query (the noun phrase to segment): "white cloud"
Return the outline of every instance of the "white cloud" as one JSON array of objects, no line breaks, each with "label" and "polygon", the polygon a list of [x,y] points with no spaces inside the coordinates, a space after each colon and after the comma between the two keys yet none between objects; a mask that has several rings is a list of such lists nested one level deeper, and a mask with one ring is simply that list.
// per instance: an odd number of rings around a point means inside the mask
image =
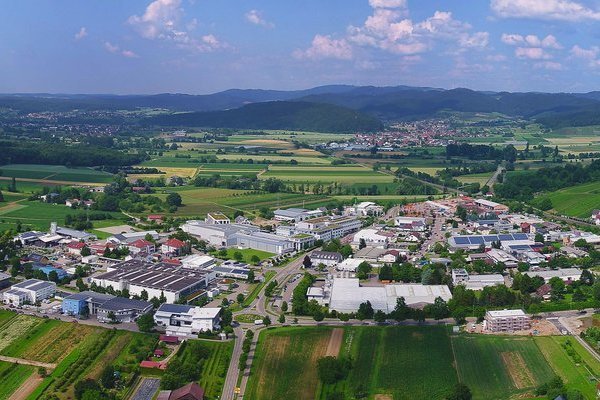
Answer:
[{"label": "white cloud", "polygon": [[559,71],[564,69],[562,64],[558,63],[559,62],[547,61],[542,61],[544,62],[540,62],[534,63],[534,68],[551,70],[555,71]]},{"label": "white cloud", "polygon": [[526,18],[552,20],[572,21],[591,20],[600,20],[600,11],[594,10],[578,2],[569,0],[491,0],[490,8],[499,16],[506,18]]},{"label": "white cloud", "polygon": [[88,34],[86,27],[81,27],[79,31],[74,35],[75,40],[80,40],[86,37]]},{"label": "white cloud", "polygon": [[263,17],[262,12],[259,11],[255,9],[253,9],[246,13],[245,16],[246,20],[251,23],[257,25],[262,26],[268,28],[273,28],[274,24],[268,21]]},{"label": "white cloud", "polygon": [[506,44],[510,45],[548,48],[557,49],[562,49],[562,46],[553,35],[548,35],[542,39],[535,35],[525,35],[525,36],[517,34],[507,34],[503,33],[501,37],[501,41]]},{"label": "white cloud", "polygon": [[517,47],[515,50],[515,55],[519,58],[523,59],[540,60],[549,59],[553,57],[539,47]]},{"label": "white cloud", "polygon": [[294,56],[301,59],[305,58],[310,59],[314,59],[333,58],[337,59],[348,60],[353,57],[352,49],[348,42],[344,39],[334,39],[327,35],[317,35],[313,39],[311,47],[304,51],[298,50],[294,51]]},{"label": "white cloud", "polygon": [[128,22],[142,37],[152,40],[160,40],[171,43],[180,48],[201,52],[208,52],[220,49],[230,48],[230,46],[218,40],[212,35],[206,35],[199,38],[192,36],[191,32],[197,25],[197,20],[193,19],[187,22],[183,22],[184,11],[181,5],[181,0],[154,0],[146,7],[145,12],[141,15],[133,15],[128,18]]},{"label": "white cloud", "polygon": [[113,44],[107,41],[105,42],[104,43],[104,48],[109,52],[115,54],[119,54],[125,57],[130,58],[139,58],[139,56],[134,52],[130,50],[125,49],[121,49],[119,45]]},{"label": "white cloud", "polygon": [[570,50],[570,54],[575,57],[587,60],[593,60],[597,58],[600,53],[600,48],[596,46],[592,46],[589,50],[581,47],[575,44]]},{"label": "white cloud", "polygon": [[119,51],[119,46],[111,44],[111,43],[107,41],[103,43],[106,50],[112,53],[115,53]]},{"label": "white cloud", "polygon": [[406,0],[369,0],[369,3],[372,8],[405,8],[406,6]]}]

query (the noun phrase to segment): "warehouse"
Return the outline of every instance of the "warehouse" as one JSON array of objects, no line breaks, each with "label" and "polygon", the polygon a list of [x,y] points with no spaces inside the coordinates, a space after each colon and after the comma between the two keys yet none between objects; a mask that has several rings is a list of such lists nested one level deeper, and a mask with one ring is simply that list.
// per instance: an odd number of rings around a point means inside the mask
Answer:
[{"label": "warehouse", "polygon": [[581,277],[582,270],[577,268],[562,268],[564,269],[551,270],[527,271],[523,274],[533,277],[541,277],[546,281],[544,282],[549,282],[552,278],[556,277],[560,278],[567,283],[573,282],[579,280]]},{"label": "warehouse", "polygon": [[98,321],[107,323],[112,322],[126,323],[135,321],[138,317],[151,311],[153,307],[152,303],[146,301],[130,299],[122,297],[115,297],[98,306],[97,312],[97,317]]},{"label": "warehouse", "polygon": [[286,238],[282,238],[274,234],[263,232],[239,232],[230,237],[236,247],[240,249],[253,249],[276,254],[282,254],[294,251],[295,247],[294,243]]},{"label": "warehouse", "polygon": [[88,316],[97,314],[98,307],[116,296],[90,291],[84,291],[82,292],[73,294],[64,298],[62,304],[62,312],[67,315],[80,316],[86,312],[86,308]]},{"label": "warehouse", "polygon": [[53,297],[56,291],[56,284],[53,282],[49,282],[36,279],[31,279],[12,285],[10,289],[3,294],[3,300],[5,304],[10,304],[15,306],[19,306],[26,303],[35,304],[49,298]]},{"label": "warehouse", "polygon": [[154,321],[158,326],[165,327],[167,335],[174,336],[194,336],[201,332],[212,331],[216,329],[220,329],[220,308],[198,307],[186,305],[163,303],[157,310],[154,316]]},{"label": "warehouse", "polygon": [[334,310],[347,313],[357,311],[361,303],[369,301],[375,311],[380,310],[386,313],[393,311],[399,298],[403,296],[408,307],[421,308],[427,304],[433,304],[436,298],[440,297],[445,301],[451,300],[452,296],[449,288],[445,285],[398,284],[390,284],[383,286],[370,287],[364,286],[360,286],[358,278],[334,278],[330,293],[329,306],[330,310]]},{"label": "warehouse", "polygon": [[143,290],[148,294],[148,298],[165,296],[166,300],[173,303],[182,298],[206,288],[210,282],[215,279],[215,274],[206,271],[172,266],[165,264],[146,264],[135,266],[140,263],[129,264],[125,262],[111,267],[111,271],[91,278],[93,283],[104,288],[111,286],[115,290],[128,290],[131,295],[141,295]]},{"label": "warehouse", "polygon": [[503,246],[518,245],[534,245],[536,242],[530,239],[529,235],[522,233],[515,233],[513,234],[481,235],[467,235],[451,236],[448,240],[449,246],[453,249],[465,249],[476,250],[483,246],[488,248],[492,246],[492,243],[500,242]]}]

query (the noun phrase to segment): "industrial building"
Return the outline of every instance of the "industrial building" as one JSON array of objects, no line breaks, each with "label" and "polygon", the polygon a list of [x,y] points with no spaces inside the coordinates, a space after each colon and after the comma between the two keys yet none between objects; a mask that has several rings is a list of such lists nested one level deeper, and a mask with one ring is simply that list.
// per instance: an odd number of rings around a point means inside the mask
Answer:
[{"label": "industrial building", "polygon": [[501,243],[502,246],[521,245],[530,246],[535,244],[528,234],[522,233],[512,233],[508,234],[480,235],[465,235],[451,236],[448,240],[449,246],[453,249],[478,250],[482,245],[487,248],[491,247],[493,243]]},{"label": "industrial building", "polygon": [[329,267],[334,266],[341,262],[343,258],[341,254],[337,252],[313,251],[309,257],[314,267],[315,265],[323,264]]},{"label": "industrial building", "polygon": [[487,311],[485,317],[484,326],[485,324],[485,329],[494,332],[500,332],[524,330],[530,329],[531,325],[531,318],[523,310],[517,309],[519,310],[505,310]]},{"label": "industrial building", "polygon": [[300,208],[289,208],[287,209],[278,209],[274,211],[274,219],[279,221],[290,222],[296,223],[307,219],[322,216],[323,212],[320,210],[308,210]]},{"label": "industrial building", "polygon": [[557,277],[561,279],[567,283],[576,281],[580,279],[581,277],[582,270],[577,268],[562,268],[564,269],[551,270],[547,270],[527,271],[523,273],[531,277],[541,277],[546,281],[544,282],[549,282],[551,278]]},{"label": "industrial building", "polygon": [[98,307],[116,296],[90,291],[84,291],[73,294],[64,298],[62,304],[62,312],[67,315],[79,316],[85,313],[86,307],[88,315],[96,315]]},{"label": "industrial building", "polygon": [[146,291],[148,298],[165,296],[166,300],[173,303],[180,299],[200,291],[208,286],[211,281],[215,279],[215,274],[208,271],[179,267],[163,263],[155,264],[145,263],[138,260],[130,260],[115,265],[109,268],[109,272],[91,278],[92,282],[104,288],[111,286],[115,291],[128,290],[131,295],[141,295],[142,291]]},{"label": "industrial building", "polygon": [[113,298],[99,305],[97,309],[97,318],[99,322],[117,322],[121,323],[126,322],[133,322],[141,315],[145,314],[151,311],[153,307],[152,303],[146,301],[123,298],[124,297],[113,297]]},{"label": "industrial building", "polygon": [[10,289],[3,294],[3,303],[15,306],[19,306],[26,303],[35,304],[49,298],[54,297],[56,290],[56,284],[53,282],[44,281],[36,279],[31,279],[12,285]]},{"label": "industrial building", "polygon": [[375,311],[379,310],[388,313],[394,310],[398,298],[403,297],[407,305],[414,308],[421,308],[427,304],[433,304],[436,298],[440,297],[445,301],[451,300],[452,295],[447,285],[440,285],[402,284],[390,284],[382,286],[360,286],[358,278],[334,278],[330,288],[329,299],[329,309],[347,313],[353,312],[357,311],[361,303],[369,301]]},{"label": "industrial building", "polygon": [[154,320],[157,325],[166,328],[166,335],[175,336],[196,336],[199,332],[212,331],[220,328],[220,308],[197,307],[186,305],[163,303],[157,310],[154,316]]},{"label": "industrial building", "polygon": [[464,269],[452,269],[452,279],[455,286],[460,284],[464,285],[467,289],[474,290],[483,290],[484,287],[490,286],[501,285],[505,284],[504,277],[500,274],[491,274],[471,275]]}]

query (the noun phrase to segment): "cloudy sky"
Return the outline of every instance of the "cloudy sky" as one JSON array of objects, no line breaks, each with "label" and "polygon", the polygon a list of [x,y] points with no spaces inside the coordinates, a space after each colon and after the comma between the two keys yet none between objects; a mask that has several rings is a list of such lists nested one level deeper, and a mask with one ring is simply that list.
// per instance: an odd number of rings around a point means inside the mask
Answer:
[{"label": "cloudy sky", "polygon": [[18,0],[0,4],[0,92],[119,93],[150,93],[177,92],[199,94],[234,88],[298,89],[327,84],[384,85],[412,85],[450,88],[463,87],[484,90],[530,91],[582,91],[600,90],[600,0],[126,0]]}]

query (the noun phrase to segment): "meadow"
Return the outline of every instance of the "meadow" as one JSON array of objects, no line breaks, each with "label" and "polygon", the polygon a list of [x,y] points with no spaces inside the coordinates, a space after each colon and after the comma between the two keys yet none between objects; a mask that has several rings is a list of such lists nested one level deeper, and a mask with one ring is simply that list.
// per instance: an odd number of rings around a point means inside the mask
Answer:
[{"label": "meadow", "polygon": [[23,365],[0,361],[0,400],[4,400],[9,399],[14,392],[34,373],[34,367],[26,365]]},{"label": "meadow", "polygon": [[591,212],[595,209],[599,208],[600,202],[600,181],[573,186],[562,189],[536,197],[534,204],[546,198],[552,202],[553,210],[559,214],[582,218],[587,218],[591,217]]},{"label": "meadow", "polygon": [[378,183],[393,182],[394,176],[381,172],[377,172],[365,167],[356,165],[348,166],[343,165],[339,166],[319,167],[300,167],[272,165],[269,170],[260,176],[261,179],[276,178],[289,182],[335,182],[343,184],[349,184],[361,182],[371,183],[369,184]]},{"label": "meadow", "polygon": [[23,178],[37,180],[42,180],[94,183],[106,183],[112,181],[113,175],[109,173],[101,171],[97,171],[91,168],[80,167],[76,168],[70,168],[62,166],[51,165],[17,164],[1,165],[0,170],[2,173],[2,177],[9,178]]},{"label": "meadow", "polygon": [[[324,355],[332,328],[281,328],[261,332],[245,398],[266,400],[284,398],[287,389],[293,388],[292,398],[325,400],[337,392],[345,398],[354,398],[358,393],[369,399],[443,399],[457,382],[462,382],[469,386],[475,400],[499,400],[535,398],[534,388],[558,375],[564,380],[567,388],[581,391],[587,399],[595,399],[597,378],[600,374],[600,364],[574,340],[567,337],[532,337],[452,334],[447,326],[407,327],[344,327],[344,336],[338,356],[351,358],[353,366],[347,378],[332,385],[321,385],[314,371],[316,360]],[[576,361],[569,356],[564,346],[568,340],[582,360]]]}]

